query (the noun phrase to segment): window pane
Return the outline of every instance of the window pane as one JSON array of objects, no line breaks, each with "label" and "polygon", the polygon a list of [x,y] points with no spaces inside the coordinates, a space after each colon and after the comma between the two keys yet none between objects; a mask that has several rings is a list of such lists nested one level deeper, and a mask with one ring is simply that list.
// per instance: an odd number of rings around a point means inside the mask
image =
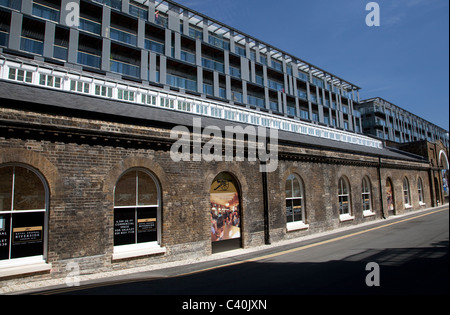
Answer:
[{"label": "window pane", "polygon": [[133,244],[135,243],[135,216],[136,208],[114,209],[114,246]]},{"label": "window pane", "polygon": [[153,242],[157,241],[157,207],[151,207],[147,208],[139,208],[137,211],[137,243],[148,242]]},{"label": "window pane", "polygon": [[11,210],[12,189],[13,177],[13,167],[3,167],[5,168],[0,168],[0,211],[7,211]]},{"label": "window pane", "polygon": [[31,256],[43,255],[44,221],[45,212],[36,212],[34,213],[25,213],[13,214],[12,222],[11,253],[11,258],[17,258]]},{"label": "window pane", "polygon": [[295,177],[293,179],[293,197],[300,197],[302,196],[299,180]]},{"label": "window pane", "polygon": [[294,221],[293,214],[293,207],[292,200],[286,200],[286,213],[287,223],[292,222]]},{"label": "window pane", "polygon": [[292,196],[292,181],[289,176],[285,184],[286,198],[291,198]]},{"label": "window pane", "polygon": [[294,217],[294,221],[301,221],[303,220],[302,215],[302,199],[294,199],[293,201]]},{"label": "window pane", "polygon": [[156,185],[153,179],[147,174],[139,170],[138,175],[138,205],[156,205],[158,204],[157,195],[157,190]]},{"label": "window pane", "polygon": [[0,260],[9,258],[9,250],[10,228],[10,214],[3,214],[1,215],[0,216]]},{"label": "window pane", "polygon": [[45,192],[44,187],[42,182],[36,174],[30,170],[20,167],[15,167],[14,201],[14,210],[28,210],[45,209]]},{"label": "window pane", "polygon": [[136,172],[132,171],[121,177],[116,186],[115,191],[115,201],[114,206],[136,206]]}]

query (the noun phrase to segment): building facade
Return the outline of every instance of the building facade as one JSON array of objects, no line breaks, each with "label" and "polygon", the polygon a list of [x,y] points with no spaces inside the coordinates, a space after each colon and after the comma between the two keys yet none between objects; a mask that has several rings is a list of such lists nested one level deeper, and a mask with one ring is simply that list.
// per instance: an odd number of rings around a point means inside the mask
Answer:
[{"label": "building facade", "polygon": [[[448,146],[429,142],[401,148],[387,147],[381,140],[363,134],[361,116],[356,109],[359,102],[358,87],[282,51],[171,1],[147,1],[145,5],[130,0],[78,1],[81,16],[79,27],[67,26],[66,0],[0,1],[0,282],[5,288],[13,284],[65,277],[74,263],[83,275],[207,256],[223,250],[254,247],[434,206],[444,203],[442,168],[448,168]],[[232,129],[231,145],[226,134]],[[276,166],[264,173],[272,162]]]},{"label": "building facade", "polygon": [[433,124],[381,98],[376,98],[361,101],[356,108],[361,112],[363,124],[363,132],[368,135],[372,135],[377,138],[399,143],[403,143],[414,142],[424,140],[431,142],[436,142],[441,141],[447,148],[449,145],[449,135],[448,131]]}]

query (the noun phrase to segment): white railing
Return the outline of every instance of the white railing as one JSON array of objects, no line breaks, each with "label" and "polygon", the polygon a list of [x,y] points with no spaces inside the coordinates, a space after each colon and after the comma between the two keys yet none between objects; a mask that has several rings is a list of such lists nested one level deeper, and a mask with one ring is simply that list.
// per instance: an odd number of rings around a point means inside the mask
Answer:
[{"label": "white railing", "polygon": [[[12,60],[0,56],[0,79],[51,89],[109,99],[118,101],[162,108],[169,110],[217,118],[254,125],[273,128],[297,134],[301,134],[369,147],[382,148],[382,142],[378,140],[362,135],[335,129],[293,119],[273,115],[255,110],[240,107],[218,101],[207,100],[198,97],[131,83],[125,83],[124,81],[107,79],[100,76],[73,73],[60,69],[52,69],[51,66],[46,66]],[[27,74],[26,80],[18,74],[20,69]]]}]

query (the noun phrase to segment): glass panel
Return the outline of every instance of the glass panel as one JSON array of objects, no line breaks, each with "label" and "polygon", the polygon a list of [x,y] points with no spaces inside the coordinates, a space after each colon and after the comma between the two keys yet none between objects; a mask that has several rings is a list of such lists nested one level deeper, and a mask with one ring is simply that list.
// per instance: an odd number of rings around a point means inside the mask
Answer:
[{"label": "glass panel", "polygon": [[44,187],[42,182],[37,175],[33,172],[25,168],[19,167],[15,167],[14,201],[13,210],[28,210],[45,209],[45,192]]},{"label": "glass panel", "polygon": [[293,179],[292,175],[290,175],[287,180],[285,184],[286,199],[287,198],[292,198],[292,179]]},{"label": "glass panel", "polygon": [[157,207],[148,207],[150,208],[137,209],[137,243],[149,242],[153,242],[157,241]]},{"label": "glass panel", "polygon": [[302,197],[301,187],[300,184],[299,180],[295,177],[293,179],[293,197]]},{"label": "glass panel", "polygon": [[135,207],[130,209],[114,209],[114,245],[117,246],[122,245],[133,244],[136,242],[135,233],[135,219],[136,211]]},{"label": "glass panel", "polygon": [[2,167],[4,168],[0,168],[0,211],[10,211],[11,209],[12,194],[13,172],[13,167]]},{"label": "glass panel", "polygon": [[45,214],[44,212],[37,212],[33,213],[29,213],[13,214],[12,221],[11,250],[11,258],[17,258],[31,256],[43,255],[44,220]]},{"label": "glass panel", "polygon": [[0,215],[0,260],[5,259],[9,259],[9,252],[10,230],[10,214],[4,214]]},{"label": "glass panel", "polygon": [[303,220],[302,215],[302,199],[293,199],[293,203],[294,217],[294,221],[301,221]]},{"label": "glass panel", "polygon": [[141,171],[138,171],[138,205],[157,205],[158,203],[157,192],[157,188],[152,178],[147,174]]},{"label": "glass panel", "polygon": [[292,200],[290,199],[288,200],[286,200],[286,219],[287,223],[292,222],[293,222],[294,219],[293,214],[293,207]]},{"label": "glass panel", "polygon": [[121,206],[136,206],[136,172],[132,171],[122,176],[116,185],[115,192],[115,200],[114,207]]}]

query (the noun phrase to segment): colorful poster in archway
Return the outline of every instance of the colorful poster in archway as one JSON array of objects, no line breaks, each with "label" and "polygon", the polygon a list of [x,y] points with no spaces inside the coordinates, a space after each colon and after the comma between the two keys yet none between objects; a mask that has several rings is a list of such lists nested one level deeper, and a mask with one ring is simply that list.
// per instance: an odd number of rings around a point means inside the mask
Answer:
[{"label": "colorful poster in archway", "polygon": [[239,239],[241,236],[241,221],[239,199],[239,192],[237,183],[231,175],[226,173],[220,173],[214,180],[211,186],[210,193],[211,215],[211,236],[212,242],[216,242],[234,239]]},{"label": "colorful poster in archway", "polygon": [[394,211],[394,200],[393,189],[392,184],[390,179],[388,178],[386,181],[386,190],[387,206],[387,210],[390,211]]}]

